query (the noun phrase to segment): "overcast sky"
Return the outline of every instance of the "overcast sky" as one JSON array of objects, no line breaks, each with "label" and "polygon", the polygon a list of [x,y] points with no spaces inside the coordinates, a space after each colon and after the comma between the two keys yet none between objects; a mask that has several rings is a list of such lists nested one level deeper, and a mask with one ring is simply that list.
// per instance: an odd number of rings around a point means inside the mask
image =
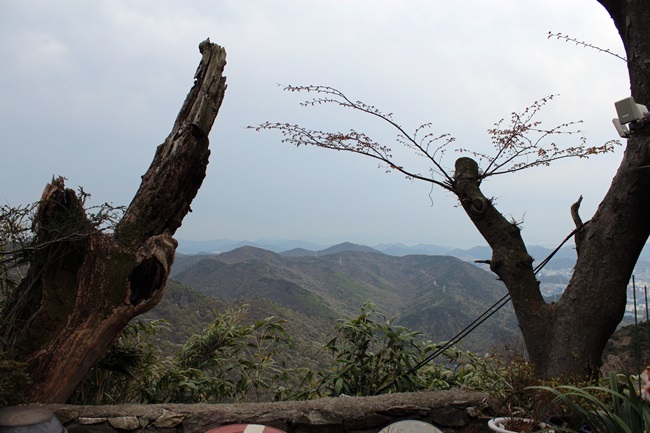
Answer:
[{"label": "overcast sky", "polygon": [[[344,240],[372,245],[385,242],[420,243],[467,247],[484,243],[451,194],[379,169],[374,161],[355,155],[282,144],[278,133],[253,131],[245,127],[266,121],[297,122],[313,128],[345,129],[355,125],[376,139],[392,146],[396,135],[378,123],[334,108],[303,108],[298,103],[310,96],[284,93],[277,84],[333,86],[352,97],[394,114],[396,121],[409,131],[426,122],[433,122],[433,132],[453,134],[458,147],[485,149],[491,142],[486,130],[499,120],[547,95],[560,94],[541,115],[545,125],[580,119],[589,144],[597,145],[618,137],[611,123],[615,101],[630,95],[625,62],[610,55],[546,37],[549,31],[560,32],[623,55],[623,47],[610,17],[595,0],[326,0],[182,0],[92,0],[0,0],[0,53],[1,201],[14,205],[36,201],[53,174],[67,177],[67,186],[91,192],[94,201],[128,205],[152,159],[156,146],[165,139],[190,87],[200,58],[197,45],[206,38],[227,48],[227,94],[210,137],[212,153],[206,179],[176,238],[192,240],[297,239],[333,244]],[[615,153],[586,160],[569,160],[484,182],[484,194],[495,197],[500,212],[523,222],[525,240],[531,244],[554,246],[573,229],[568,207],[583,194],[582,218],[588,220],[605,193],[623,154],[620,146]],[[457,155],[447,155],[446,163],[451,166]]]}]

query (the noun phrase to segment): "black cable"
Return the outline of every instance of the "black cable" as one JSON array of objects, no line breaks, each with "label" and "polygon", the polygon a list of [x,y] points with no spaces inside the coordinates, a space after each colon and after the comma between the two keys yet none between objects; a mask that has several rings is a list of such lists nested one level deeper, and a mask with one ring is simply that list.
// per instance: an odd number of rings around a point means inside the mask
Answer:
[{"label": "black cable", "polygon": [[[390,382],[378,390],[375,394],[380,394],[394,384],[401,378],[409,375],[418,370],[439,356],[451,347],[471,333],[475,329],[507,304],[511,299],[511,295],[507,293],[467,326],[439,348],[431,354],[404,373],[395,378]],[[533,269],[534,276],[544,267],[569,239],[575,235],[575,233],[584,227],[584,224],[576,228],[542,261]]]},{"label": "black cable", "polygon": [[465,337],[504,306],[510,301],[510,295],[506,294],[483,313],[469,325],[467,326],[455,336],[437,349],[423,360],[385,386],[378,390],[378,394],[394,384],[397,379],[408,375],[416,371],[436,358]]}]

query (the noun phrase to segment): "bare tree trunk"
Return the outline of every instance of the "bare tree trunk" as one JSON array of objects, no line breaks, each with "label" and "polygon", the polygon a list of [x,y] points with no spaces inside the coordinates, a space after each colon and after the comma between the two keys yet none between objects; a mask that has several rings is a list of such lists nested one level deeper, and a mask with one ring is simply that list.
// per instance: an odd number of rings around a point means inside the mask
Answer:
[{"label": "bare tree trunk", "polygon": [[635,264],[647,238],[650,225],[650,207],[645,199],[650,193],[650,179],[642,174],[639,168],[650,165],[649,141],[640,137],[630,140],[625,157],[609,191],[592,219],[579,228],[577,239],[581,239],[578,258],[573,275],[565,292],[557,303],[547,305],[541,295],[532,265],[533,260],[527,252],[517,225],[505,219],[479,189],[478,178],[478,165],[468,157],[457,160],[454,188],[467,214],[492,248],[491,270],[495,272],[508,288],[530,358],[541,377],[575,376],[582,377],[593,377],[597,375],[605,345],[623,317],[626,301],[626,289]]},{"label": "bare tree trunk", "polygon": [[[526,250],[516,225],[506,220],[480,191],[475,162],[464,157],[457,162],[454,189],[466,212],[493,250],[491,268],[504,282],[508,288],[531,359],[541,377],[555,377],[564,375],[593,376],[597,374],[604,348],[609,338],[623,318],[627,297],[627,286],[636,263],[650,233],[650,129],[647,125],[644,129],[636,129],[628,141],[622,162],[605,197],[591,220],[582,225],[577,214],[579,203],[574,204],[572,212],[577,225],[576,245],[578,256],[573,275],[561,299],[556,304],[544,304],[533,274],[532,261]],[[650,103],[650,8],[645,0],[616,1],[612,0],[600,0],[614,20],[626,48],[632,95],[640,104]]]},{"label": "bare tree trunk", "polygon": [[11,345],[9,356],[27,363],[34,384],[30,397],[33,402],[64,403],[92,366],[110,346],[132,318],[153,308],[160,300],[172,265],[177,244],[172,236],[181,224],[204,179],[209,155],[208,136],[224,96],[226,85],[222,75],[226,62],[224,49],[206,40],[199,45],[202,59],[195,76],[195,82],[182,107],[169,136],[159,147],[135,197],[113,234],[104,233],[92,228],[80,200],[72,190],[66,189],[62,177],[46,186],[35,220],[39,247],[30,263],[29,272],[7,304],[2,318],[12,317],[0,326],[3,336]]},{"label": "bare tree trunk", "polygon": [[453,189],[466,213],[493,250],[490,267],[506,285],[511,296],[514,308],[530,358],[536,365],[539,374],[544,374],[544,361],[548,355],[544,343],[548,333],[548,323],[552,320],[553,308],[545,303],[533,270],[533,258],[528,254],[518,226],[513,222],[507,220],[494,206],[491,200],[484,196],[480,188],[478,164],[470,158],[459,158],[456,162]]}]

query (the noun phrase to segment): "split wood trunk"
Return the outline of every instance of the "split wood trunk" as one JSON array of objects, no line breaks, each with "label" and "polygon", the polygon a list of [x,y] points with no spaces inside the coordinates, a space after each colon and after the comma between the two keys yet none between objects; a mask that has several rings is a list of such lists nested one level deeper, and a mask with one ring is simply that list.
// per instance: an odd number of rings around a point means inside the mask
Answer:
[{"label": "split wood trunk", "polygon": [[14,359],[26,362],[33,381],[30,397],[32,402],[64,403],[82,378],[117,338],[132,318],[153,308],[160,301],[173,262],[177,244],[172,236],[180,226],[205,177],[210,152],[208,136],[222,102],[226,87],[224,73],[226,52],[223,48],[206,40],[199,45],[202,58],[196,73],[194,83],[165,142],[157,148],[154,159],[128,209],[112,233],[101,232],[89,221],[80,199],[74,191],[65,187],[63,178],[54,179],[45,189],[36,216],[37,246],[27,275],[6,305],[3,316],[6,320],[0,326],[1,334],[10,346],[9,355]]}]

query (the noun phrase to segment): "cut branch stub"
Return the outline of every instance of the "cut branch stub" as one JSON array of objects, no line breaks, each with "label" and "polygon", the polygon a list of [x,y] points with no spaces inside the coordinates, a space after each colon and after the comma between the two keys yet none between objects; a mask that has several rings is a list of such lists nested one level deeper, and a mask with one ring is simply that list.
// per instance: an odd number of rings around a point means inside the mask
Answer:
[{"label": "cut branch stub", "polygon": [[571,215],[577,230],[575,234],[575,238],[576,252],[579,256],[581,249],[582,243],[585,237],[584,224],[579,214],[579,210],[581,203],[583,199],[582,194],[577,201],[572,205],[570,209]]},{"label": "cut branch stub", "polygon": [[478,181],[479,174],[478,165],[476,161],[471,158],[467,157],[461,157],[456,160],[455,164],[455,168],[454,179],[457,180],[462,179]]},{"label": "cut branch stub", "polygon": [[471,158],[467,157],[462,157],[457,159],[455,163],[454,184],[454,190],[466,211],[475,217],[482,215],[488,210],[490,203],[488,199],[484,197],[479,188],[479,171],[477,162]]}]

